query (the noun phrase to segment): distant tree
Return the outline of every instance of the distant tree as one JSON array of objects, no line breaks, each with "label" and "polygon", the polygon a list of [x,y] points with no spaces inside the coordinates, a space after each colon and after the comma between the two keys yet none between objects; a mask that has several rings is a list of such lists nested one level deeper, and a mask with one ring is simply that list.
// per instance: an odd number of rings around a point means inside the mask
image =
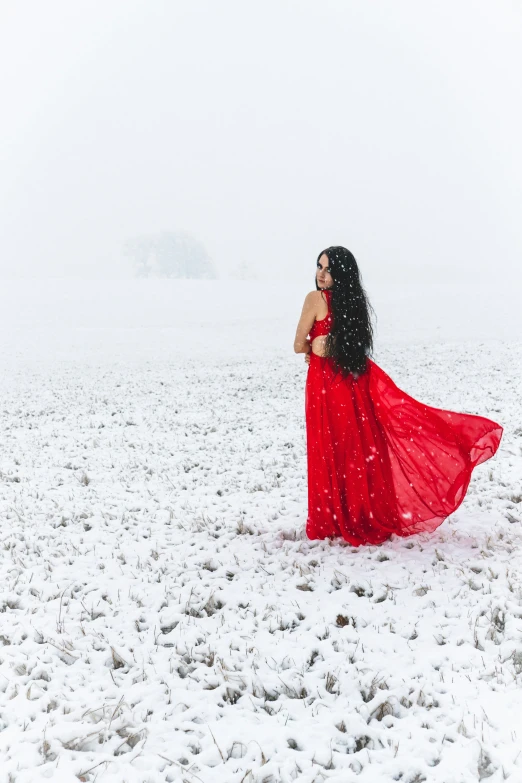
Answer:
[{"label": "distant tree", "polygon": [[124,255],[132,260],[135,277],[141,277],[181,278],[188,279],[213,279],[217,277],[215,268],[203,244],[188,232],[165,232],[132,238],[125,242],[123,248]]},{"label": "distant tree", "polygon": [[232,270],[231,275],[232,278],[241,280],[256,279],[257,275],[253,269],[252,265],[243,260],[239,265]]}]

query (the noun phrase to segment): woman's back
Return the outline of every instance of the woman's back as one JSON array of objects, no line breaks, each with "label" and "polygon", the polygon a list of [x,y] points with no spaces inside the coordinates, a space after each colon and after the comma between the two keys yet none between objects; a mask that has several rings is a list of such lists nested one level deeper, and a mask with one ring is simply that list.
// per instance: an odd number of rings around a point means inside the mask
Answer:
[{"label": "woman's back", "polygon": [[330,307],[331,301],[331,290],[317,291],[317,304],[318,310],[317,315],[309,335],[312,351],[315,355],[324,356],[326,337],[330,331],[332,324],[332,315]]}]

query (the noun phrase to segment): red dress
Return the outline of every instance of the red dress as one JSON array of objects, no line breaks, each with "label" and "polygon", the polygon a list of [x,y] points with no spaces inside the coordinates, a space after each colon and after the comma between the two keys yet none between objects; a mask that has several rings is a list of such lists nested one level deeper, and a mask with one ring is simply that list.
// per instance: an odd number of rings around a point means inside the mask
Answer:
[{"label": "red dress", "polygon": [[[341,536],[352,545],[380,544],[393,534],[404,537],[434,530],[462,503],[467,490],[473,468],[493,456],[498,448],[503,430],[501,426],[486,418],[434,408],[417,401],[398,388],[387,374],[369,359],[366,371],[358,377],[335,375],[331,359],[311,353],[306,382],[305,397],[308,481],[308,513],[306,532],[310,540]],[[329,332],[333,316],[330,311],[326,318],[315,322],[309,335],[310,339]],[[329,309],[331,291],[325,290]]]}]

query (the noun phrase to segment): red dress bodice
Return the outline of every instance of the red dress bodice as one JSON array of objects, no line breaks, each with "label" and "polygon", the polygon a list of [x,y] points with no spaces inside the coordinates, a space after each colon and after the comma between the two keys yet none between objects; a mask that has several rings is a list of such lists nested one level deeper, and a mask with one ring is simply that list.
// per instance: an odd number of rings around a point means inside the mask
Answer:
[{"label": "red dress bodice", "polygon": [[330,307],[331,299],[331,290],[323,290],[326,297],[328,309],[328,315],[323,319],[319,320],[315,320],[309,335],[310,341],[319,336],[326,335],[330,332],[332,324],[332,315]]}]

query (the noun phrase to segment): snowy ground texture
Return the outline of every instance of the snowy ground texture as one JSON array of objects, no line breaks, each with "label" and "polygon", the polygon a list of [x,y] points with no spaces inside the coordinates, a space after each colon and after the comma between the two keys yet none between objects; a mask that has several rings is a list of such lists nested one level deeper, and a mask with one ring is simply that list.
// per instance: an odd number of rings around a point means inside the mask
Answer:
[{"label": "snowy ground texture", "polygon": [[14,348],[4,345],[0,414],[0,576],[0,782],[14,783],[39,781],[121,783],[284,783],[288,782],[447,783],[522,781],[522,446],[521,387],[522,345],[513,342],[385,344],[374,358],[404,390],[431,405],[486,415],[502,423],[506,431],[497,457],[476,470],[464,505],[434,533],[356,549],[342,542],[313,542],[306,540],[306,470],[303,357],[282,349],[226,357],[224,348],[202,360],[188,356],[97,363],[87,351],[75,358],[34,360],[25,333]]}]

